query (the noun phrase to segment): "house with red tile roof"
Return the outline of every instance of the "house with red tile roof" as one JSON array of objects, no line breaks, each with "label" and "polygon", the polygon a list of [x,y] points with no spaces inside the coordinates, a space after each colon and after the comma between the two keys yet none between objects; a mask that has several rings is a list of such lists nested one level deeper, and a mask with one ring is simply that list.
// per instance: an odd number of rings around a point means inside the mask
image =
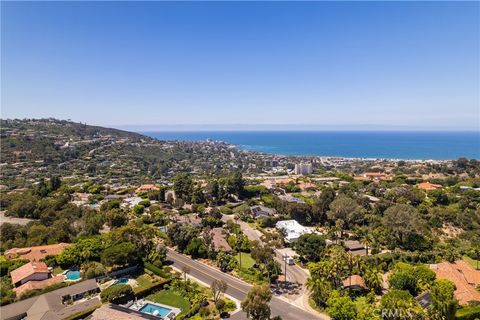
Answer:
[{"label": "house with red tile roof", "polygon": [[351,276],[350,276],[344,280],[343,280],[342,284],[344,288],[348,288],[362,290],[366,290],[368,289],[363,278],[361,276],[357,275],[353,275]]},{"label": "house with red tile roof", "polygon": [[158,191],[159,189],[158,187],[152,184],[144,184],[137,188],[135,192],[137,193],[142,192],[154,191]]},{"label": "house with red tile roof", "polygon": [[364,173],[354,177],[354,180],[361,181],[372,181],[389,180],[389,176],[385,173],[381,172],[366,172]]},{"label": "house with red tile roof", "polygon": [[417,188],[421,190],[427,191],[436,190],[442,188],[442,186],[437,184],[433,184],[429,182],[423,182],[418,184],[417,183]]},{"label": "house with red tile roof", "polygon": [[57,255],[63,252],[63,250],[70,244],[64,243],[58,243],[60,244],[47,245],[31,247],[19,248],[13,248],[6,251],[4,255],[7,260],[20,259],[24,259],[28,260],[32,262],[35,261],[39,261],[49,255]]},{"label": "house with red tile roof", "polygon": [[38,281],[45,280],[51,277],[51,272],[47,266],[44,262],[30,262],[26,264],[12,271],[11,271],[10,275],[12,280],[12,284],[16,287],[18,287],[30,281]]},{"label": "house with red tile roof", "polygon": [[430,265],[430,267],[436,274],[437,278],[442,279],[447,279],[453,282],[456,285],[455,296],[461,305],[467,304],[471,301],[480,301],[480,292],[475,289],[475,286],[480,285],[480,271],[476,270],[464,261],[460,260],[454,263],[444,262],[438,264]]}]

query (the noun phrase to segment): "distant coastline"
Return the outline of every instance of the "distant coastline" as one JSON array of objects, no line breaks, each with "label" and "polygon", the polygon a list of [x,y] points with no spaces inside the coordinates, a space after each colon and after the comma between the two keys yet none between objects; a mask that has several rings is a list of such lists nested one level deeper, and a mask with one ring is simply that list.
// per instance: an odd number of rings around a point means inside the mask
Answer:
[{"label": "distant coastline", "polygon": [[269,154],[295,156],[314,156],[371,159],[418,160],[451,160],[463,157],[470,159],[480,159],[480,132],[467,131],[463,132],[443,131],[310,131],[142,131],[138,130],[139,133],[162,140],[204,141],[208,139],[223,141],[234,145],[241,149],[260,152]]}]

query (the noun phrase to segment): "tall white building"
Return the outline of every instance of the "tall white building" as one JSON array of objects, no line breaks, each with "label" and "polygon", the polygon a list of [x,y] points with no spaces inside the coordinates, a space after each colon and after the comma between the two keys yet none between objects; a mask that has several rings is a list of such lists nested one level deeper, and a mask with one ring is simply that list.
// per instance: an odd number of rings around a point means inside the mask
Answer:
[{"label": "tall white building", "polygon": [[298,175],[307,175],[312,174],[313,170],[313,167],[311,163],[301,163],[299,164],[295,164],[294,172]]}]

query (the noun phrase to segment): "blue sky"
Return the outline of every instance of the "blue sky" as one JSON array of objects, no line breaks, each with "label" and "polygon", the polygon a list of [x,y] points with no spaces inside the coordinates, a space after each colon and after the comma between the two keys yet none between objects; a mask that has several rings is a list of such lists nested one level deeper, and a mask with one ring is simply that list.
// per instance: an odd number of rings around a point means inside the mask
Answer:
[{"label": "blue sky", "polygon": [[211,124],[210,128],[386,129],[437,130],[479,130],[480,2],[205,2],[2,2],[1,23],[2,31],[2,118],[53,117],[103,125],[172,128],[178,125],[192,129]]}]

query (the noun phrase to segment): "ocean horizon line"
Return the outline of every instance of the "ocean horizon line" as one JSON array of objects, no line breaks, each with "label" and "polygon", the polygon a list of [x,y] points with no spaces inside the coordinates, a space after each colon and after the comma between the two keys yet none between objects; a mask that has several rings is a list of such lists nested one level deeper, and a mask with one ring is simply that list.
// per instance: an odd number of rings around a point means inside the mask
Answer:
[{"label": "ocean horizon line", "polygon": [[480,132],[470,132],[424,131],[420,132],[376,131],[137,131],[140,133],[161,140],[192,141],[205,141],[209,139],[213,141],[221,141],[234,145],[240,149],[270,154],[292,156],[310,156],[356,158],[400,159],[407,160],[451,160],[463,157],[473,159],[480,159]]}]

